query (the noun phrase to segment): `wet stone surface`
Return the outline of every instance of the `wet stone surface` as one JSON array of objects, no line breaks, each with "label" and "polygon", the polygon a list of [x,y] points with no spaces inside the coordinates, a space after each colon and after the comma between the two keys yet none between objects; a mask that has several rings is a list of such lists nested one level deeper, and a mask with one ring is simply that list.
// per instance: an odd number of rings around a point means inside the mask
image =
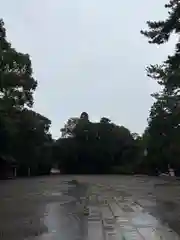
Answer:
[{"label": "wet stone surface", "polygon": [[148,177],[122,176],[104,176],[62,176],[38,178],[20,179],[9,181],[0,181],[0,239],[7,240],[55,240],[59,239],[66,240],[109,240],[149,240],[153,239],[160,240],[180,240],[178,234],[180,234],[180,182]]}]

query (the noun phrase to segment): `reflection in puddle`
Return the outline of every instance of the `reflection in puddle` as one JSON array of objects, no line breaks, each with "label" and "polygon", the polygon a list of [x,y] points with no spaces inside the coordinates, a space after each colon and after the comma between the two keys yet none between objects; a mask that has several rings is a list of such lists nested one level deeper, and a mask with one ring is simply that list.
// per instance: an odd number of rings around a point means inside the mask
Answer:
[{"label": "reflection in puddle", "polygon": [[[103,240],[105,235],[107,239],[116,239],[119,235],[118,239],[129,240],[135,239],[140,240],[180,240],[178,236],[160,221],[149,213],[144,211],[144,206],[154,206],[156,202],[146,199],[140,198],[138,203],[133,202],[130,196],[122,196],[114,197],[115,193],[105,189],[101,192],[96,186],[88,190],[88,199],[84,196],[87,196],[87,186],[71,182],[67,190],[67,184],[62,184],[63,190],[59,187],[59,192],[55,190],[54,192],[50,191],[46,195],[47,199],[51,199],[53,195],[53,202],[51,201],[46,205],[46,209],[44,215],[43,222],[47,229],[47,232],[37,237],[27,239],[30,240],[86,240],[84,239],[93,240]],[[89,212],[88,217],[83,215],[84,204],[87,204]],[[103,202],[107,198],[106,204]],[[140,202],[142,206],[139,205]]]},{"label": "reflection in puddle", "polygon": [[57,202],[50,203],[46,205],[46,211],[44,215],[44,224],[48,229],[48,233],[40,236],[37,240],[44,240],[48,239],[49,240],[53,239],[54,240],[58,239],[67,240],[79,240],[84,239],[85,229],[85,222],[84,217],[82,213],[77,206],[76,202],[85,195],[86,186],[77,185],[77,181],[70,181],[72,182],[63,183],[60,187],[59,192],[50,192],[51,196],[57,197]]},{"label": "reflection in puddle", "polygon": [[77,203],[85,194],[87,187],[86,185],[78,184],[75,180],[70,182],[64,182],[54,189],[54,191],[49,190],[44,191],[43,194],[46,199],[46,201],[49,200],[45,206],[44,214],[42,219],[41,217],[42,225],[46,227],[46,231],[44,231],[35,236],[35,234],[31,235],[32,236],[26,239],[27,240],[84,240],[87,234],[86,227],[86,223],[84,215],[83,215],[80,207]]},{"label": "reflection in puddle", "polygon": [[[48,205],[47,204],[46,216],[45,214],[44,223],[48,229],[48,234],[46,234],[40,238],[38,238],[38,240],[45,239],[48,237],[47,239],[60,239],[64,240],[77,239],[81,239],[82,234],[81,230],[80,225],[83,224],[83,220],[81,216],[78,216],[78,212],[77,214],[72,212],[75,208],[75,204],[74,203],[66,205],[66,207],[61,206],[59,203],[53,203]],[[44,237],[46,238],[41,238]]]},{"label": "reflection in puddle", "polygon": [[159,224],[158,220],[154,217],[150,215],[147,213],[139,213],[137,216],[132,218],[132,224],[136,226],[144,226],[157,227]]}]

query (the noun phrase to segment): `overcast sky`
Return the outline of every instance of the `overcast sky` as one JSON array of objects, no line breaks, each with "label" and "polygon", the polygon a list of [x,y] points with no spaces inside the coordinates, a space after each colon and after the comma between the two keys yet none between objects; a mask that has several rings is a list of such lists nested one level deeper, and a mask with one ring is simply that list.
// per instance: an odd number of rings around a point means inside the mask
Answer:
[{"label": "overcast sky", "polygon": [[91,120],[98,120],[103,116],[108,117],[117,124],[126,126],[133,132],[142,133],[147,124],[148,113],[153,100],[149,95],[159,88],[154,81],[146,77],[145,68],[150,63],[159,63],[166,58],[167,54],[171,53],[174,46],[173,40],[167,45],[160,47],[148,44],[146,39],[140,34],[140,30],[146,28],[146,20],[163,19],[166,15],[166,11],[163,6],[168,1],[162,0],[153,0],[149,1],[141,0],[132,1],[114,0],[5,0],[0,0],[0,18],[3,17],[7,30],[7,35],[13,46],[19,51],[30,54],[35,77],[38,81],[38,87],[35,94],[35,100],[34,109],[40,113],[48,117],[52,122],[51,130],[54,138],[60,137],[60,129],[69,117],[74,117],[79,116],[82,111],[88,112]]}]

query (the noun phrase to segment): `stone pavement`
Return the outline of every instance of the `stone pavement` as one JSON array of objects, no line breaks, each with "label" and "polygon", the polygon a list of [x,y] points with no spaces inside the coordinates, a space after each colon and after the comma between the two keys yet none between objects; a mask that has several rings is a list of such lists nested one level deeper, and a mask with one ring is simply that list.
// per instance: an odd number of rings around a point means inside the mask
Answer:
[{"label": "stone pavement", "polygon": [[179,181],[165,181],[159,178],[128,176],[110,176],[105,175],[83,176],[64,175],[55,177],[45,177],[22,179],[0,182],[0,239],[7,240],[180,240],[178,235],[174,231],[180,234],[180,186]]},{"label": "stone pavement", "polygon": [[[143,201],[137,202],[133,202],[131,197],[123,196],[127,194],[123,194],[120,197],[116,188],[116,191],[113,187],[109,187],[102,185],[94,185],[89,188],[88,195],[87,205],[89,209],[88,224],[88,240],[150,240],[180,240],[177,234],[170,229],[167,225],[163,225],[160,220],[157,219],[143,209],[140,204]],[[147,200],[146,204],[151,203]]]}]

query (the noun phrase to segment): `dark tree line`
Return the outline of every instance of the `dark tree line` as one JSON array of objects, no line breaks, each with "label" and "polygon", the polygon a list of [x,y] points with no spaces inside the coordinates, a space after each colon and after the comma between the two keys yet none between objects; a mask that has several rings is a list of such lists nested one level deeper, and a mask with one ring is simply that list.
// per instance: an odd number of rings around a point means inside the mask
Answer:
[{"label": "dark tree line", "polygon": [[37,86],[37,81],[33,78],[32,73],[31,61],[29,55],[20,53],[15,50],[7,40],[3,21],[0,19],[0,156],[1,170],[2,168],[2,162],[16,162],[18,175],[28,175],[28,171],[31,175],[35,175],[49,173],[49,169],[51,168],[51,152],[52,138],[49,132],[51,121],[45,117],[31,110],[33,103],[33,94]]},{"label": "dark tree line", "polygon": [[[133,138],[133,136],[128,129],[122,126],[118,126],[113,123],[107,118],[103,117],[100,121],[95,123],[88,120],[88,117],[84,117],[79,117],[81,118],[69,119],[64,129],[61,129],[63,137],[58,139],[54,145],[54,158],[58,163],[61,170],[65,172],[72,173],[132,173],[138,161],[141,157],[142,151],[140,151],[140,147],[139,140]],[[84,113],[85,116],[88,115]]]},{"label": "dark tree line", "polygon": [[51,167],[55,164],[60,168],[61,172],[68,173],[133,173],[131,172],[154,174],[157,168],[161,171],[167,171],[168,165],[174,168],[179,174],[180,166],[180,54],[180,40],[179,36],[180,28],[180,0],[172,0],[164,6],[168,9],[168,16],[165,20],[152,22],[153,21],[147,21],[148,30],[140,32],[148,39],[150,44],[166,44],[173,33],[178,36],[175,48],[174,53],[166,58],[162,64],[150,65],[147,69],[147,75],[157,81],[162,90],[151,95],[155,100],[150,110],[147,127],[141,137],[135,133],[131,133],[128,129],[123,126],[119,126],[111,122],[111,120],[105,117],[101,118],[99,122],[91,122],[86,112],[82,113],[80,117],[70,118],[61,130],[61,137],[54,141],[49,131],[51,123],[49,119],[32,110],[33,104],[33,94],[37,86],[37,81],[33,78],[30,55],[17,52],[7,40],[3,21],[0,19],[0,168],[2,162],[15,162],[17,167],[17,175],[32,175],[49,174]]},{"label": "dark tree line", "polygon": [[164,6],[168,11],[168,16],[165,20],[157,21],[148,21],[147,24],[149,29],[145,31],[141,31],[142,34],[149,39],[149,43],[158,45],[165,44],[170,38],[173,33],[178,37],[174,52],[165,59],[162,64],[150,65],[147,69],[147,74],[150,78],[155,79],[162,89],[160,92],[152,94],[155,100],[154,104],[151,108],[148,122],[148,126],[145,132],[146,136],[146,143],[148,150],[148,155],[146,160],[146,164],[150,170],[151,169],[156,167],[166,172],[169,163],[171,167],[175,168],[177,173],[179,173],[180,165],[180,40],[179,36],[180,30],[180,0],[172,0]]}]

